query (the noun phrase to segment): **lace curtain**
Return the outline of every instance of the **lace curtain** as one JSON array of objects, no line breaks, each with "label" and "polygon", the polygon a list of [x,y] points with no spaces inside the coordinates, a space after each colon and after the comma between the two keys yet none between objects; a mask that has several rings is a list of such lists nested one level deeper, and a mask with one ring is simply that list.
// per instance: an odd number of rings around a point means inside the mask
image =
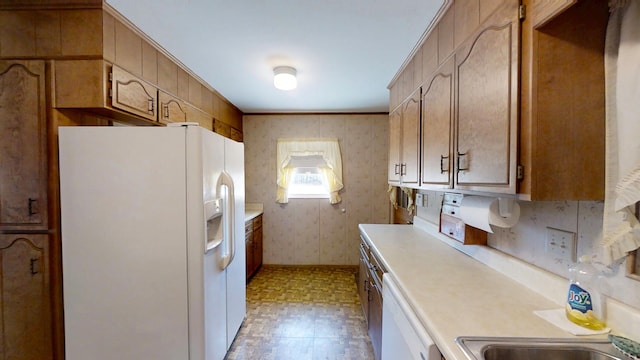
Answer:
[{"label": "lace curtain", "polygon": [[343,188],[342,175],[342,164],[339,144],[337,139],[277,139],[277,195],[276,202],[281,203],[288,203],[288,198],[287,193],[292,177],[294,168],[291,164],[292,157],[315,156],[321,156],[325,164],[320,165],[319,167],[326,177],[327,181],[330,203],[335,204],[341,202],[341,198],[338,192]]}]

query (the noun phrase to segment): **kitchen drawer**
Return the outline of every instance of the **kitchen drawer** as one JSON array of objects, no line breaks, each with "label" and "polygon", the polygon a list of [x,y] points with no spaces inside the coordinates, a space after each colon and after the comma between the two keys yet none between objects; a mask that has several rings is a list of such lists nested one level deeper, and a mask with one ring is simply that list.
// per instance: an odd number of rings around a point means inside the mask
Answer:
[{"label": "kitchen drawer", "polygon": [[386,274],[386,270],[380,261],[377,257],[375,253],[371,252],[370,255],[371,271],[375,281],[376,281],[378,286],[381,288],[382,286],[382,279],[385,272]]},{"label": "kitchen drawer", "polygon": [[466,245],[486,245],[487,239],[487,233],[484,231],[467,225],[460,219],[442,212],[440,218],[440,232]]},{"label": "kitchen drawer", "polygon": [[444,194],[443,203],[445,205],[460,206],[462,199],[464,195],[462,194],[450,193],[446,193]]},{"label": "kitchen drawer", "polygon": [[361,237],[360,246],[360,252],[363,259],[367,259],[366,260],[368,264],[370,261],[370,250],[369,246],[364,239],[364,238]]},{"label": "kitchen drawer", "polygon": [[253,224],[252,220],[250,220],[245,222],[245,233],[248,233],[253,231]]},{"label": "kitchen drawer", "polygon": [[459,217],[459,206],[456,206],[447,204],[443,204],[442,209],[442,213],[452,216],[457,217]]}]

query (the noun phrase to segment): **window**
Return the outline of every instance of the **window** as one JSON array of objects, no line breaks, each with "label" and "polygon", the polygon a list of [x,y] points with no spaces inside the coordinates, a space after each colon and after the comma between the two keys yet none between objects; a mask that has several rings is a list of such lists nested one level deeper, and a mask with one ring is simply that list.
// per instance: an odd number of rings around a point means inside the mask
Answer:
[{"label": "window", "polygon": [[329,198],[329,195],[326,177],[319,167],[296,167],[293,171],[290,185],[288,189],[288,198]]},{"label": "window", "polygon": [[327,164],[321,155],[310,155],[306,156],[296,155],[292,155],[287,166],[291,171],[291,177],[287,193],[289,198],[330,198],[326,174],[322,169],[327,168]]},{"label": "window", "polygon": [[338,192],[343,188],[342,179],[342,165],[338,141],[334,139],[278,139],[277,146],[277,182],[278,186],[277,203],[287,203],[289,198],[328,198],[331,204],[339,203],[341,199]]}]

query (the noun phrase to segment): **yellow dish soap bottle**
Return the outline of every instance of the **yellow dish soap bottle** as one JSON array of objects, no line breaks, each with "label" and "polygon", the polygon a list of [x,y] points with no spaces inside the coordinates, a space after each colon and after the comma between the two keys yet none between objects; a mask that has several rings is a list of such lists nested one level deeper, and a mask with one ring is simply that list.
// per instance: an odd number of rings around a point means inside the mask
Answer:
[{"label": "yellow dish soap bottle", "polygon": [[595,330],[600,330],[606,327],[603,304],[600,289],[601,273],[592,265],[589,256],[584,255],[579,258],[578,262],[569,267],[569,288],[566,309],[566,315],[569,320],[583,327]]}]

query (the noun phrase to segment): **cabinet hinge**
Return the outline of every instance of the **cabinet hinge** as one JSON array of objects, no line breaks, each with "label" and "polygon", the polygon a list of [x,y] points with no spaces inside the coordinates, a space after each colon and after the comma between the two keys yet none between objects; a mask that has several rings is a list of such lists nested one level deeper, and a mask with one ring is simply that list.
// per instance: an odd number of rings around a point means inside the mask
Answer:
[{"label": "cabinet hinge", "polygon": [[520,20],[524,20],[526,16],[526,5],[519,5],[518,14],[519,14],[519,18]]},{"label": "cabinet hinge", "polygon": [[520,165],[518,165],[516,170],[517,172],[516,174],[517,180],[522,180],[524,177],[524,166]]},{"label": "cabinet hinge", "polygon": [[108,79],[111,83],[113,80],[113,73],[111,72],[109,72],[109,77]]},{"label": "cabinet hinge", "polygon": [[112,98],[113,96],[113,91],[111,88],[108,90],[108,94],[109,98]]}]

